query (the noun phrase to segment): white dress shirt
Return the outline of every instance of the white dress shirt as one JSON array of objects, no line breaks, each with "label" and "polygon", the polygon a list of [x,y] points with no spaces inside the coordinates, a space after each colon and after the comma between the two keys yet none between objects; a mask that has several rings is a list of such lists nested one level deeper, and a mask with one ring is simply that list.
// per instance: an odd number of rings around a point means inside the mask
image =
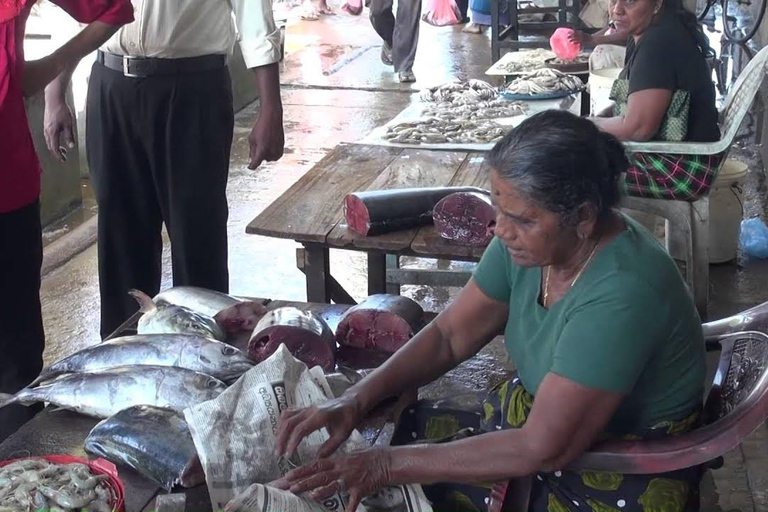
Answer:
[{"label": "white dress shirt", "polygon": [[272,0],[132,0],[135,19],[133,23],[124,26],[102,47],[103,51],[118,55],[160,58],[177,58],[192,57],[210,54],[230,54],[239,35],[239,44],[247,67],[252,68],[278,62],[280,58],[280,32],[275,23],[272,8]]}]

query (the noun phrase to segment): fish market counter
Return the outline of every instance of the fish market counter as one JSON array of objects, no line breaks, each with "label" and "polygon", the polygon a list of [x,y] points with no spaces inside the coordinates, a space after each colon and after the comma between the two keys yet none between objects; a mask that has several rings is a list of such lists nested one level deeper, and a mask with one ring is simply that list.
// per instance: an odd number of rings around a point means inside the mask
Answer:
[{"label": "fish market counter", "polygon": [[[64,410],[54,410],[49,406],[0,445],[0,461],[16,458],[50,455],[67,455],[85,458],[84,443],[90,432],[99,420]],[[502,379],[507,378],[511,370],[504,354],[503,340],[499,337],[479,354],[420,392],[420,396],[426,398],[467,396],[469,400],[474,400],[478,392],[486,389]],[[155,510],[156,497],[167,494],[160,486],[128,468],[118,466],[118,474],[125,487],[125,512],[138,512]],[[414,398],[410,396],[397,403],[391,401],[375,411],[359,426],[359,430],[369,444],[389,444],[394,427],[392,423],[395,411]],[[261,299],[249,299],[263,303],[268,311],[287,306],[291,306],[320,315],[332,330],[336,329],[342,316],[351,306],[314,303],[301,303]],[[383,361],[369,358],[365,349],[339,349],[336,360],[344,366],[359,369],[375,367]],[[186,511],[207,511],[211,509],[207,486],[202,485],[189,489],[176,489],[173,494],[185,494]],[[113,334],[111,338],[134,334],[140,314],[137,314]],[[229,341],[238,348],[245,349],[248,341],[248,333],[244,333],[243,338]],[[426,312],[424,320],[429,321],[435,316]]]}]

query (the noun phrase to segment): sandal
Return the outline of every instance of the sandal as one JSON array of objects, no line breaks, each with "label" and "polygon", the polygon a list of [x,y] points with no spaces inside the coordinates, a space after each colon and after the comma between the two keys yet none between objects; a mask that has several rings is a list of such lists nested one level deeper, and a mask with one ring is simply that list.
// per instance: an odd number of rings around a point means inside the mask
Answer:
[{"label": "sandal", "polygon": [[350,3],[346,3],[340,8],[344,11],[353,16],[358,16],[362,13],[363,9],[363,5],[361,4],[362,5],[356,7],[349,4]]}]

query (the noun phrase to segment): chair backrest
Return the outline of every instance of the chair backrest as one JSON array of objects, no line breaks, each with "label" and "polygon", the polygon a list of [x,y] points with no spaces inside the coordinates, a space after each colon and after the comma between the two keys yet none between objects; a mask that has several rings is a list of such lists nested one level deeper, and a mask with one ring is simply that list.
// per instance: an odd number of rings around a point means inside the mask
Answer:
[{"label": "chair backrest", "polygon": [[721,140],[728,141],[728,146],[733,142],[742,122],[749,110],[757,94],[766,73],[766,67],[768,63],[768,47],[761,50],[746,66],[737,79],[731,92],[726,99],[722,112],[722,121],[721,125],[722,135]]},{"label": "chair backrest", "polygon": [[598,446],[585,454],[570,467],[574,469],[615,472],[629,474],[647,474],[662,473],[705,464],[721,456],[734,448],[768,419],[768,335],[760,332],[749,331],[732,335],[720,341],[723,350],[714,383],[705,407],[705,426],[685,434],[654,441],[613,441]]}]

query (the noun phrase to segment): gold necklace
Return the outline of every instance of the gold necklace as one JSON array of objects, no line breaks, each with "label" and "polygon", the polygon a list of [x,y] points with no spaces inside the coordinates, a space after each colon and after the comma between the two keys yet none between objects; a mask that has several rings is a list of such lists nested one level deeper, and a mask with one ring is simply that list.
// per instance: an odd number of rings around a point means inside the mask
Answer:
[{"label": "gold necklace", "polygon": [[[574,288],[573,287],[585,269],[589,264],[594,256],[599,245],[601,238],[599,238],[597,242],[593,248],[589,256],[585,262],[581,267],[579,271],[571,283],[570,288]],[[549,281],[550,275],[551,265],[547,267],[545,279],[545,285],[544,292],[543,305],[545,308],[547,307],[549,291]]]}]

